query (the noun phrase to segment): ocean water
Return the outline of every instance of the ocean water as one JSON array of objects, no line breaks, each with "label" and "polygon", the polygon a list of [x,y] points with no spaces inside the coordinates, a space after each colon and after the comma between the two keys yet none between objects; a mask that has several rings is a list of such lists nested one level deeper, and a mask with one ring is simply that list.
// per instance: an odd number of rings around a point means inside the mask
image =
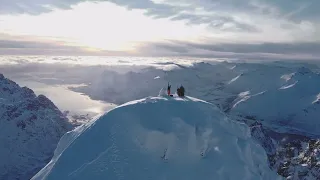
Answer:
[{"label": "ocean water", "polygon": [[80,85],[50,85],[33,81],[26,81],[17,79],[16,82],[21,86],[26,86],[32,89],[38,95],[42,94],[49,98],[61,111],[69,111],[73,114],[77,114],[81,115],[88,114],[92,116],[103,113],[110,110],[117,105],[109,103],[103,101],[93,100],[89,97],[87,95],[70,90],[69,87],[74,87]]}]

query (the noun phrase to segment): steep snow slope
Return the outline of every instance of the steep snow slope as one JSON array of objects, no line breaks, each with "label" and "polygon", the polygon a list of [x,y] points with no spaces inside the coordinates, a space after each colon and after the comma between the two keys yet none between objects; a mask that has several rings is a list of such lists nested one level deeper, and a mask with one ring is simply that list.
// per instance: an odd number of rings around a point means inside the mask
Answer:
[{"label": "steep snow slope", "polygon": [[21,88],[19,85],[0,74],[0,180],[13,179],[29,179],[48,163],[52,156],[58,142],[64,133],[71,129],[71,125],[67,121],[67,120],[51,101],[44,96],[41,95],[37,97],[32,90],[25,87]]},{"label": "steep snow slope", "polygon": [[251,139],[249,128],[244,124],[230,120],[215,106],[209,103],[189,97],[184,98],[174,97],[150,97],[122,105],[91,122],[78,128],[67,134],[61,139],[51,162],[36,175],[32,179],[95,179],[137,179],[141,180],[148,179],[215,179],[275,179],[280,178],[268,168],[266,152]]}]

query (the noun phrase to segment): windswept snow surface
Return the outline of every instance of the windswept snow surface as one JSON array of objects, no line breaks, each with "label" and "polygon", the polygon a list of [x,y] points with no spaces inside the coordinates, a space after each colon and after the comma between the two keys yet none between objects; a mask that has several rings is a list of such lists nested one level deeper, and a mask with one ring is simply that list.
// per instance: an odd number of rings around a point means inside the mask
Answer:
[{"label": "windswept snow surface", "polygon": [[151,97],[127,103],[118,107],[93,121],[68,133],[61,139],[51,162],[31,179],[78,179],[135,179],[140,180],[151,179],[155,180],[160,179],[204,179],[279,179],[277,175],[269,169],[266,154],[262,147],[254,142],[251,137],[249,128],[244,124],[229,119],[214,105],[194,98],[164,97]]}]

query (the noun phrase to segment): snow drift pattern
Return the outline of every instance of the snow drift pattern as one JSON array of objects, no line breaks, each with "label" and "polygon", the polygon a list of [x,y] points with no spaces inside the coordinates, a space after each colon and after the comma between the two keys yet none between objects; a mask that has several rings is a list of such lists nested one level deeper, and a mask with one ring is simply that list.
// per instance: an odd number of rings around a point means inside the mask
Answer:
[{"label": "snow drift pattern", "polygon": [[171,98],[159,97],[153,97],[127,103],[107,113],[101,117],[68,133],[60,140],[54,156],[50,163],[36,175],[33,179],[90,179],[202,179],[277,179],[277,175],[268,168],[267,157],[263,149],[251,139],[249,128],[245,125],[228,119],[218,108],[209,103],[189,97],[183,99],[176,97]]}]

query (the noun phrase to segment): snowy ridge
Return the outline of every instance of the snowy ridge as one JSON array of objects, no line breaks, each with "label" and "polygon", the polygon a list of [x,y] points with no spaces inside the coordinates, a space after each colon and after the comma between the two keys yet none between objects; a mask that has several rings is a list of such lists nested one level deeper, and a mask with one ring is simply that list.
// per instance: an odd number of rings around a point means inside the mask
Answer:
[{"label": "snowy ridge", "polygon": [[19,85],[0,74],[0,145],[0,179],[29,179],[43,167],[53,155],[53,152],[59,140],[65,132],[69,131],[72,127],[68,122],[68,121],[52,102],[49,99],[42,95],[36,96],[31,89],[24,87],[21,88]]},{"label": "snowy ridge", "polygon": [[244,124],[229,119],[214,105],[194,98],[164,97],[159,96],[133,101],[120,106],[91,122],[78,128],[63,136],[50,163],[37,174],[32,179],[100,179],[225,179],[279,179],[277,175],[269,169],[266,154],[262,147],[256,144],[250,136],[250,129]]}]

